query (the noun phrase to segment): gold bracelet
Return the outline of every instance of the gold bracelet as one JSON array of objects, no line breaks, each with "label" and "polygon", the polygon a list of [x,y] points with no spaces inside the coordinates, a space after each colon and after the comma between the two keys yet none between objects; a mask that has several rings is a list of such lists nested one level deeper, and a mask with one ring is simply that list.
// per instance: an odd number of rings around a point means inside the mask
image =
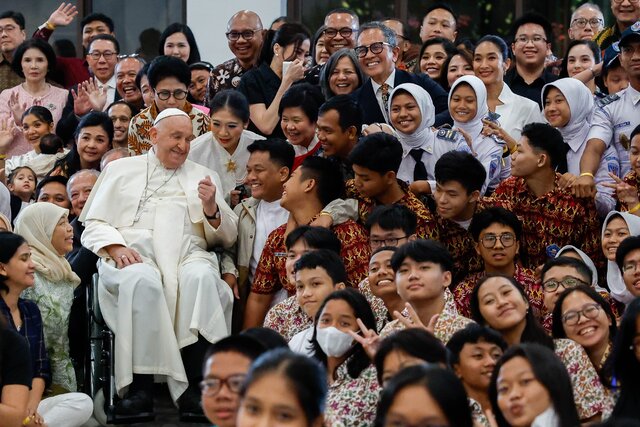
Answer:
[{"label": "gold bracelet", "polygon": [[586,172],[584,172],[579,175],[580,177],[585,176],[589,176],[594,179],[595,179],[594,175],[592,173]]},{"label": "gold bracelet", "polygon": [[48,21],[46,21],[45,24],[45,26],[48,30],[53,31],[55,30],[56,26]]},{"label": "gold bracelet", "polygon": [[319,215],[320,216],[327,216],[331,217],[331,213],[327,211],[321,211]]},{"label": "gold bracelet", "polygon": [[29,424],[32,418],[32,416],[27,416],[22,422],[22,426],[25,426]]},{"label": "gold bracelet", "polygon": [[2,160],[6,159],[7,155],[5,154],[0,154],[0,160]]},{"label": "gold bracelet", "polygon": [[635,206],[628,210],[628,212],[632,214],[639,210],[640,210],[640,203],[636,204]]}]

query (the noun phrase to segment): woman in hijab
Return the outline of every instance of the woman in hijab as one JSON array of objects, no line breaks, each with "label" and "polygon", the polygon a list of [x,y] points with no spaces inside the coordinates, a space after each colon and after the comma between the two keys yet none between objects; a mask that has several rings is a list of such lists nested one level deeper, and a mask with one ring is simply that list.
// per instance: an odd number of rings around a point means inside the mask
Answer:
[{"label": "woman in hijab", "polygon": [[[569,147],[567,155],[568,174],[564,177],[570,182],[576,179],[580,174],[580,160],[585,150],[587,143],[587,138],[594,109],[593,95],[583,83],[573,78],[564,78],[544,86],[542,92],[542,100],[544,107],[544,115],[548,123],[559,130],[565,142]],[[615,184],[609,173],[620,175],[620,165],[616,149],[612,144],[606,149],[595,177],[597,192],[595,200],[597,210],[600,217],[604,217],[615,208],[616,202],[613,189],[605,184]]]},{"label": "woman in hijab", "polygon": [[73,230],[68,221],[68,210],[51,203],[42,202],[33,204],[23,209],[15,222],[15,232],[25,238],[31,249],[31,257],[35,265],[35,281],[34,286],[24,291],[22,297],[34,301],[41,312],[46,345],[50,356],[52,376],[52,388],[54,392],[76,391],[77,387],[75,373],[69,353],[69,317],[75,288],[80,283],[80,279],[72,270],[64,255],[72,249],[73,241]]},{"label": "woman in hijab", "polygon": [[607,286],[612,297],[616,300],[624,304],[629,304],[634,298],[632,294],[626,288],[620,269],[615,261],[615,257],[618,246],[626,237],[640,235],[640,217],[626,212],[611,211],[604,220],[601,238],[602,249],[607,260]]},{"label": "woman in hijab", "polygon": [[481,133],[484,125],[482,120],[486,118],[489,112],[487,101],[487,92],[484,83],[479,78],[472,75],[466,75],[457,79],[453,84],[450,91],[448,103],[451,116],[454,122],[454,128],[463,134],[477,159],[482,163],[487,173],[487,177],[483,186],[481,193],[486,194],[492,193],[499,183],[510,176],[511,165],[510,157],[502,158],[504,141],[485,136]]},{"label": "woman in hijab", "polygon": [[435,181],[434,170],[436,161],[445,153],[453,150],[470,152],[469,145],[461,133],[445,129],[439,130],[431,128],[435,121],[435,107],[429,94],[421,87],[412,83],[405,83],[398,86],[391,92],[389,100],[389,113],[390,121],[403,148],[403,158],[397,173],[398,179],[409,183],[412,191],[423,194],[431,194],[435,189]]}]

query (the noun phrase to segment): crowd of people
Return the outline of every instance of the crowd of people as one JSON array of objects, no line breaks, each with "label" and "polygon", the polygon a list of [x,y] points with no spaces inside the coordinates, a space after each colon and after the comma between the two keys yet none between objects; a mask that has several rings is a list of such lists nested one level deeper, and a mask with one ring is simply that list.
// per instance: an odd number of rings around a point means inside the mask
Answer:
[{"label": "crowd of people", "polygon": [[[636,0],[610,0],[613,21],[607,26],[599,6],[584,2],[571,14],[566,52],[553,51],[553,28],[545,17],[530,11],[515,19],[509,35],[486,34],[476,40],[458,37],[456,9],[440,2],[425,10],[418,46],[397,17],[363,23],[352,9],[332,9],[315,33],[283,16],[267,27],[255,12],[242,9],[229,18],[226,35],[232,58],[216,67],[201,58],[196,38],[187,24],[171,23],[161,35],[158,56],[151,60],[121,51],[112,18],[99,12],[81,18],[83,58],[58,57],[48,41],[57,27],[69,25],[78,15],[75,5],[64,3],[28,38],[24,17],[17,9],[0,13],[0,426],[81,427],[102,418],[125,424],[154,419],[155,401],[165,385],[183,420],[221,426],[360,426],[551,427],[640,425],[640,3]],[[113,336],[113,404],[90,395],[89,341],[87,295],[96,277],[99,310]]]}]

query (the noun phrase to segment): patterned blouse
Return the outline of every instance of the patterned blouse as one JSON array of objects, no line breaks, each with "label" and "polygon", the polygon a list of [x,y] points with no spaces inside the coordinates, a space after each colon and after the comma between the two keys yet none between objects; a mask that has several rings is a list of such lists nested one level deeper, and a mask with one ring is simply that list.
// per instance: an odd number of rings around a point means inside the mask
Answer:
[{"label": "patterned blouse", "polygon": [[337,368],[334,377],[334,382],[329,387],[325,412],[325,427],[369,427],[373,424],[380,392],[375,367],[371,365],[362,371],[357,379],[351,378],[347,371],[347,360]]},{"label": "patterned blouse", "polygon": [[[481,271],[483,268],[483,262],[481,258],[475,250],[475,243],[470,232],[456,222],[449,219],[445,219],[437,215],[437,233],[434,239],[442,243],[448,250],[451,254],[455,262],[455,270],[453,273],[453,283],[456,283],[467,275]],[[478,212],[481,208],[479,204],[475,211]]]},{"label": "patterned blouse", "polygon": [[[394,204],[404,205],[417,215],[417,221],[416,234],[418,238],[435,239],[437,235],[435,232],[436,224],[434,216],[418,198],[413,193],[408,190],[407,184],[402,181],[397,180],[404,192],[404,196]],[[355,186],[355,181],[351,179],[346,182],[346,197],[358,200],[358,212],[360,222],[364,224],[368,216],[380,203],[368,197],[361,196]]]},{"label": "patterned blouse", "polygon": [[582,346],[569,339],[554,339],[555,349],[555,353],[563,362],[569,374],[574,392],[574,398],[576,406],[580,419],[587,419],[605,411],[610,404],[610,396],[606,393],[604,388],[594,367]]},{"label": "patterned blouse", "polygon": [[371,290],[369,284],[368,277],[359,283],[358,288],[360,292],[367,300],[375,316],[377,328],[377,332],[381,331],[384,327],[390,320],[390,314],[387,309],[382,299],[374,295]]},{"label": "patterned blouse", "polygon": [[208,83],[205,97],[206,103],[205,105],[209,105],[217,93],[223,90],[230,89],[236,89],[240,82],[242,76],[246,70],[241,65],[239,61],[235,57],[216,66],[211,72]]},{"label": "patterned blouse", "polygon": [[538,197],[530,192],[523,178],[513,177],[507,179],[498,186],[492,196],[487,200],[488,204],[504,207],[518,216],[523,226],[523,237],[521,245],[526,248],[529,259],[527,267],[534,268],[545,263],[548,259],[553,258],[559,249],[567,245],[573,245],[582,249],[594,262],[597,268],[601,269],[604,265],[603,254],[600,245],[600,228],[595,206],[594,199],[581,199],[573,196],[569,191],[559,189],[557,182],[560,178],[560,174],[556,174],[556,184],[554,189],[548,193]]},{"label": "patterned blouse", "polygon": [[491,427],[491,425],[479,402],[469,397],[468,396],[469,407],[471,414],[474,427]]},{"label": "patterned blouse", "polygon": [[[545,313],[543,298],[543,292],[540,283],[536,281],[534,271],[516,264],[515,267],[514,279],[523,286],[527,298],[536,315],[536,318],[541,321]],[[467,317],[471,317],[470,302],[471,295],[476,285],[487,273],[483,272],[475,273],[468,276],[458,284],[453,290],[454,299],[458,310],[460,314]]]},{"label": "patterned blouse", "polygon": [[[130,123],[128,133],[128,149],[138,155],[146,153],[151,147],[151,141],[149,133],[155,119],[159,113],[155,101],[151,106],[144,109],[139,113],[133,117]],[[198,109],[193,107],[190,103],[185,101],[185,106],[181,109],[190,116],[192,123],[194,137],[201,136],[209,131],[210,119],[207,115]]]},{"label": "patterned blouse", "polygon": [[52,374],[52,385],[61,387],[65,390],[71,392],[76,391],[77,387],[75,372],[69,353],[69,317],[74,294],[74,286],[69,282],[52,282],[36,270],[35,275],[35,285],[25,290],[21,296],[35,302],[41,312],[46,346],[49,356]]},{"label": "patterned blouse", "polygon": [[[269,234],[257,267],[251,291],[260,294],[273,294],[283,287],[291,297],[295,294],[295,286],[289,283],[286,276],[285,263],[287,254],[285,239],[286,224],[285,223]],[[368,263],[371,251],[366,231],[362,226],[351,220],[348,220],[340,224],[336,224],[330,227],[342,244],[340,255],[344,261],[350,286],[354,287],[368,275]]]},{"label": "patterned blouse", "polygon": [[[452,293],[446,288],[444,293],[445,305],[439,316],[434,328],[434,336],[446,344],[455,332],[462,329],[474,321],[462,316],[458,313]],[[394,320],[387,324],[381,331],[380,336],[383,338],[395,332],[405,329],[405,325],[397,320]],[[406,310],[402,314],[408,318]]]},{"label": "patterned blouse", "polygon": [[263,326],[274,330],[284,337],[288,342],[296,334],[314,325],[312,320],[302,309],[298,304],[295,294],[273,306],[268,312],[265,318]]}]

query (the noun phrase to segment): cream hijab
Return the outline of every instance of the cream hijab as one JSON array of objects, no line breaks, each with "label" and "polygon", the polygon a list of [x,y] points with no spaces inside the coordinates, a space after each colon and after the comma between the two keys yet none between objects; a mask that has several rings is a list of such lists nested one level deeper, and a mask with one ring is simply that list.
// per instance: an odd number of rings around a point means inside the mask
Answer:
[{"label": "cream hijab", "polygon": [[487,93],[485,85],[478,77],[470,75],[466,75],[458,78],[453,84],[449,93],[448,102],[450,112],[451,98],[459,84],[465,83],[469,85],[475,93],[476,97],[476,114],[467,123],[462,123],[454,120],[454,128],[459,128],[468,133],[473,141],[476,141],[480,136],[483,126],[482,119],[488,115],[489,111],[487,100]]},{"label": "cream hijab", "polygon": [[567,124],[561,128],[557,128],[562,135],[565,143],[569,145],[572,151],[577,152],[585,141],[589,132],[589,127],[595,106],[594,99],[590,91],[585,84],[574,78],[562,78],[544,86],[542,92],[542,105],[544,105],[546,96],[550,88],[555,88],[559,90],[565,98],[570,108],[570,118]]},{"label": "cream hijab", "polygon": [[41,202],[32,204],[22,209],[15,221],[15,232],[25,238],[31,249],[33,261],[37,271],[53,282],[70,281],[75,287],[80,283],[80,279],[73,271],[64,256],[59,255],[51,243],[51,239],[56,226],[63,216],[68,216],[68,210],[51,203]]},{"label": "cream hijab", "polygon": [[430,127],[435,123],[435,108],[431,97],[427,91],[418,85],[411,83],[404,83],[394,88],[390,95],[388,105],[388,117],[391,117],[391,110],[393,98],[400,92],[408,92],[415,100],[420,110],[422,120],[418,127],[412,134],[408,134],[401,132],[396,129],[400,142],[406,147],[411,149],[420,147],[428,141],[436,137]]},{"label": "cream hijab", "polygon": [[[625,304],[627,304],[633,300],[634,296],[627,290],[620,269],[615,261],[607,261],[607,284],[609,288],[611,296],[616,300]],[[626,222],[631,236],[635,236],[640,235],[640,217],[625,212],[611,211],[606,217],[602,228],[601,239],[603,238],[605,229],[612,217],[619,216]]]},{"label": "cream hijab", "polygon": [[594,263],[588,255],[584,252],[578,248],[572,245],[566,245],[559,250],[556,255],[556,259],[565,253],[571,251],[576,252],[586,266],[588,267],[592,274],[592,279],[591,284],[594,289],[599,292],[606,292],[606,290],[598,285],[598,272],[596,267]]},{"label": "cream hijab", "polygon": [[4,214],[0,213],[0,225],[4,225],[4,227],[6,230],[7,231],[13,231],[10,219],[5,216]]}]

